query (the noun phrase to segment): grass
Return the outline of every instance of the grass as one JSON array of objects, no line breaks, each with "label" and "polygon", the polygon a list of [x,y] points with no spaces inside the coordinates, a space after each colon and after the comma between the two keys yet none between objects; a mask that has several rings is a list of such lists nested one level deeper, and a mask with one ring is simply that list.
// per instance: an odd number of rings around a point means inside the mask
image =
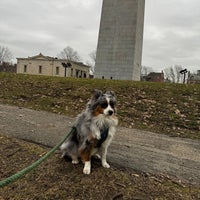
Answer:
[{"label": "grass", "polygon": [[172,136],[185,137],[195,139],[200,139],[200,85],[169,84],[165,83],[136,82],[132,81],[103,80],[93,79],[55,78],[57,77],[23,75],[17,74],[0,73],[0,103],[2,103],[30,108],[38,110],[44,110],[56,113],[63,114],[74,117],[84,109],[87,102],[90,99],[92,90],[97,89],[104,90],[112,90],[116,93],[118,102],[117,111],[120,121],[120,125],[125,127],[142,129]]}]

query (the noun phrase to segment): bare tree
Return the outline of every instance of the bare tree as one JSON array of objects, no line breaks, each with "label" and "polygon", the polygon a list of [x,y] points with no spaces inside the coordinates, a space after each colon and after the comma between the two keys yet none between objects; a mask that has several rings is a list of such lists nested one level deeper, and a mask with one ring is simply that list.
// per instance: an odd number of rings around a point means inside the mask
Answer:
[{"label": "bare tree", "polygon": [[93,50],[89,55],[91,60],[93,63],[93,65],[95,65],[96,59],[96,50]]},{"label": "bare tree", "polygon": [[176,75],[177,81],[177,83],[181,83],[183,78],[182,74],[179,72],[184,69],[183,68],[181,65],[175,65],[174,67]]},{"label": "bare tree", "polygon": [[62,59],[67,59],[71,61],[78,62],[82,61],[81,60],[81,59],[77,51],[75,51],[72,47],[68,46],[62,50],[60,54],[58,54],[58,57]]},{"label": "bare tree", "polygon": [[167,67],[169,68],[165,68],[164,71],[166,79],[167,79],[173,82],[174,84],[175,82],[175,77],[173,69],[173,67]]},{"label": "bare tree", "polygon": [[180,65],[176,65],[174,66],[172,68],[172,66],[165,69],[164,68],[165,76],[165,77],[174,83],[178,83],[182,82],[182,78],[183,78],[181,74],[180,75],[180,71],[184,68]]},{"label": "bare tree", "polygon": [[0,45],[0,64],[4,63],[5,62],[10,62],[13,57],[11,51],[6,47]]},{"label": "bare tree", "polygon": [[153,68],[151,67],[146,66],[142,66],[141,71],[141,75],[147,75],[151,72],[153,72]]},{"label": "bare tree", "polygon": [[86,64],[90,66],[90,71],[91,69],[92,73],[94,72],[94,68],[96,60],[96,50],[94,50],[90,53],[89,54],[90,60],[85,62],[87,63]]}]

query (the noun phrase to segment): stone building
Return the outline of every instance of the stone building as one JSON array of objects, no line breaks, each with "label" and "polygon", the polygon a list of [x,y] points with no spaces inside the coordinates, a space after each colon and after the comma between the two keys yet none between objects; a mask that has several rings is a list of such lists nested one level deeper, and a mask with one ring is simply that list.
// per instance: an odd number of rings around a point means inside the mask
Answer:
[{"label": "stone building", "polygon": [[141,77],[142,82],[143,81],[154,82],[164,82],[165,80],[164,79],[164,75],[163,70],[161,73],[155,72],[151,72],[147,75]]},{"label": "stone building", "polygon": [[103,0],[103,2],[101,18],[97,51],[95,68],[94,75],[95,78],[106,79],[131,80],[140,80],[141,62],[142,54],[143,34],[144,18],[145,0]]},{"label": "stone building", "polygon": [[200,70],[197,70],[197,73],[195,74],[188,72],[188,76],[187,83],[190,84],[200,84]]},{"label": "stone building", "polygon": [[17,73],[25,74],[40,75],[54,76],[61,77],[66,77],[85,78],[89,78],[89,71],[90,67],[81,63],[77,62],[73,62],[65,59],[60,59],[52,57],[46,56],[40,53],[41,54],[32,57],[24,58],[17,58]]}]

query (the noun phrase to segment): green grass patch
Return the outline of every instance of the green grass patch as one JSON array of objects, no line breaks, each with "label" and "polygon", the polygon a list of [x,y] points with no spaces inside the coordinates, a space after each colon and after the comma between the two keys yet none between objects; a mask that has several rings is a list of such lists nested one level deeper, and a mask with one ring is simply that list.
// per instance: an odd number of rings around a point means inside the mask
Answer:
[{"label": "green grass patch", "polygon": [[131,128],[137,128],[156,132],[174,136],[200,139],[200,85],[169,84],[165,83],[136,82],[132,81],[103,80],[95,79],[86,79],[60,78],[44,76],[37,76],[14,74],[0,73],[0,103],[2,103],[30,108],[38,110],[44,110],[74,117],[84,109],[87,102],[91,98],[91,93],[94,89],[107,90],[112,90],[116,93],[118,101],[117,111],[120,121],[120,125]]}]

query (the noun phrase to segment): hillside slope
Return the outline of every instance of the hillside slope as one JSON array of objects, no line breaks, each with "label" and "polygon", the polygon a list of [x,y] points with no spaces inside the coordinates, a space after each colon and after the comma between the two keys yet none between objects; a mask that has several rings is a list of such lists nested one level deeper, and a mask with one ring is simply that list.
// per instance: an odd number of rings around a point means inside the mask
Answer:
[{"label": "hillside slope", "polygon": [[120,121],[120,125],[131,128],[135,128],[148,130],[163,134],[174,136],[186,137],[200,139],[200,85],[167,84],[165,83],[154,83],[127,81],[106,80],[88,79],[59,78],[43,76],[36,76],[13,74],[0,73],[0,103],[20,106],[40,110],[44,110],[67,115],[73,117],[80,113],[84,109],[85,105],[90,98],[92,90],[97,89],[104,90],[111,90],[115,91],[118,100],[117,111]]}]

